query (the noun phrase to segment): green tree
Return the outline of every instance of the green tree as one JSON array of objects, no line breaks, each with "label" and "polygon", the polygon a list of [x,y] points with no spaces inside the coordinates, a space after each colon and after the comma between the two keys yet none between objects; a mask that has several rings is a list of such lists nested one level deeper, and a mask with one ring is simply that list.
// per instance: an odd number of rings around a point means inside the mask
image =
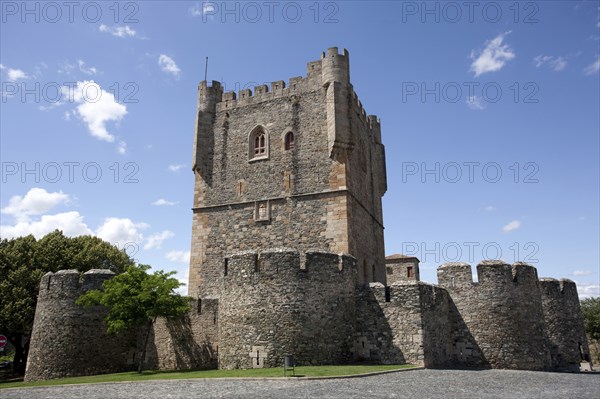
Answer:
[{"label": "green tree", "polygon": [[117,247],[96,237],[89,236],[65,237],[61,231],[57,230],[36,241],[32,235],[10,239],[0,240],[0,334],[6,335],[15,349],[13,361],[13,373],[24,374],[29,346],[29,339],[32,328],[41,277],[48,272],[55,272],[62,269],[76,269],[81,272],[97,268],[110,269],[116,273],[120,273],[135,262],[123,251],[119,251]]},{"label": "green tree", "polygon": [[584,325],[586,333],[593,339],[600,340],[600,297],[596,297],[592,298],[587,298],[581,301],[581,308],[584,320]]},{"label": "green tree", "polygon": [[158,317],[164,317],[170,319],[180,317],[190,309],[189,298],[180,295],[174,291],[182,285],[177,279],[172,277],[175,272],[156,271],[152,274],[146,273],[150,266],[141,264],[127,268],[126,272],[104,282],[102,290],[95,290],[89,291],[80,297],[76,303],[86,306],[92,306],[96,304],[104,305],[108,309],[108,313],[105,319],[108,333],[117,333],[137,327],[142,329],[144,335],[138,366],[138,372],[142,372],[145,359],[148,340],[152,328]]}]

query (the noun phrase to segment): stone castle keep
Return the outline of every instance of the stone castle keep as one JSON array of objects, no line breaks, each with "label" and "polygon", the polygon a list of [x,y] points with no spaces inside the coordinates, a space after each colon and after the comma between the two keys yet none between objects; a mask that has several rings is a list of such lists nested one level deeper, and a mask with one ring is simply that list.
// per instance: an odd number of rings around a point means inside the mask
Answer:
[{"label": "stone castle keep", "polygon": [[[470,264],[448,263],[438,267],[438,285],[419,282],[419,259],[400,255],[384,256],[382,197],[386,191],[385,154],[378,117],[366,114],[350,81],[348,52],[330,48],[319,60],[308,63],[306,76],[239,91],[224,93],[220,82],[200,82],[192,164],[195,178],[189,288],[193,309],[182,319],[173,321],[159,320],[148,348],[150,366],[159,369],[282,367],[284,355],[293,354],[298,365],[367,363],[409,363],[430,367],[462,367],[543,370],[579,370],[580,363],[590,358],[575,283],[569,280],[539,279],[535,268],[524,263],[506,264],[501,261],[484,261],[477,265],[478,282],[473,282]],[[81,276],[75,271],[48,273],[41,282],[26,376],[30,380],[129,370],[136,359],[137,331],[118,338],[104,334],[104,309],[79,307],[74,302],[82,292],[100,287],[111,271],[93,270]]]}]

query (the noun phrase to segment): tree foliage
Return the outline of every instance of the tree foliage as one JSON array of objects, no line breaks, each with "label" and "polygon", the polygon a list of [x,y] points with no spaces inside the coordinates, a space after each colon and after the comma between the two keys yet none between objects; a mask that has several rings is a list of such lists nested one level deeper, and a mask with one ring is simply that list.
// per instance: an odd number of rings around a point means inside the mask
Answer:
[{"label": "tree foliage", "polygon": [[37,241],[32,235],[11,239],[0,240],[0,334],[6,335],[15,347],[15,357],[13,361],[13,368],[16,373],[24,374],[30,335],[33,324],[40,280],[45,273],[66,269],[76,269],[81,272],[99,268],[111,270],[119,274],[135,263],[124,251],[111,244],[93,236],[65,237],[61,231],[55,230]]},{"label": "tree foliage", "polygon": [[144,338],[141,350],[142,354],[139,359],[138,368],[139,372],[143,370],[148,339],[153,325],[158,317],[173,318],[179,317],[189,310],[189,298],[177,294],[175,290],[182,285],[176,278],[172,277],[175,272],[156,271],[152,274],[147,273],[150,266],[141,264],[134,266],[130,266],[126,272],[104,282],[102,290],[95,290],[89,291],[80,297],[76,303],[86,306],[92,306],[96,304],[104,305],[108,309],[108,313],[105,319],[108,333],[118,333],[136,327],[143,327]]},{"label": "tree foliage", "polygon": [[587,298],[581,301],[581,309],[583,314],[585,331],[592,339],[600,340],[600,297],[594,297],[592,298]]}]

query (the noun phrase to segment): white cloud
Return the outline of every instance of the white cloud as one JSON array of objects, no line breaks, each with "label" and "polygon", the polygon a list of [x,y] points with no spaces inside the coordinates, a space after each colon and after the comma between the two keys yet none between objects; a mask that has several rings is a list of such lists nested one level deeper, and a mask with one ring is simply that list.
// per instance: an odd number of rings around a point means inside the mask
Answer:
[{"label": "white cloud", "polygon": [[32,216],[42,214],[59,205],[63,205],[69,203],[71,197],[61,191],[50,193],[41,188],[32,188],[23,196],[16,195],[10,198],[8,205],[0,210],[1,213],[7,214],[13,216],[19,222],[27,221]]},{"label": "white cloud", "polygon": [[170,251],[165,255],[166,259],[167,259],[173,262],[189,263],[190,255],[190,251]]},{"label": "white cloud", "polygon": [[505,232],[509,232],[517,229],[521,227],[521,222],[517,220],[513,220],[503,227],[502,230]]},{"label": "white cloud", "polygon": [[585,75],[591,75],[597,73],[600,69],[600,56],[598,56],[595,62],[585,67],[583,71]]},{"label": "white cloud", "polygon": [[559,71],[564,70],[567,64],[567,62],[564,58],[560,57],[554,59],[550,64],[554,71]]},{"label": "white cloud", "polygon": [[537,68],[538,68],[546,64],[555,71],[560,71],[565,69],[567,62],[563,57],[559,57],[538,55],[533,60],[533,62]]},{"label": "white cloud", "polygon": [[201,6],[198,3],[196,4],[190,8],[189,9],[190,14],[195,17],[203,15]]},{"label": "white cloud", "polygon": [[0,70],[5,69],[5,66],[2,64],[0,64]]},{"label": "white cloud", "polygon": [[584,276],[593,274],[593,272],[589,270],[575,270],[573,273],[574,276]]},{"label": "white cloud", "polygon": [[128,25],[122,26],[114,25],[116,26],[108,26],[102,23],[98,29],[102,32],[106,32],[118,37],[133,37],[137,34],[135,30],[131,29]]},{"label": "white cloud", "polygon": [[76,108],[76,113],[87,125],[88,129],[93,136],[101,140],[114,143],[115,137],[106,130],[106,123],[110,121],[119,122],[127,113],[126,106],[117,102],[113,94],[102,89],[98,84],[93,81],[78,81],[76,87],[65,87],[63,88],[69,98],[79,104]]},{"label": "white cloud", "polygon": [[[105,219],[95,232],[87,226],[79,212],[75,211],[65,212],[52,215],[48,214],[40,215],[59,205],[71,203],[71,196],[62,192],[50,193],[40,188],[33,188],[23,196],[13,196],[6,207],[2,208],[1,212],[15,217],[16,221],[15,225],[0,225],[0,238],[11,238],[33,234],[37,239],[57,229],[62,231],[66,236],[95,235],[110,243],[115,244],[122,248],[132,244],[138,248],[144,240],[142,231],[150,226],[146,223],[141,222],[137,223],[128,218],[109,217]],[[163,241],[174,236],[173,232],[166,230],[149,236],[145,245],[144,249],[160,248]],[[42,215],[34,221],[33,216]]]},{"label": "white cloud", "polygon": [[[127,218],[106,218],[102,225],[95,232],[86,225],[83,220],[83,216],[76,211],[72,211],[51,215],[42,215],[40,219],[35,221],[27,220],[18,221],[15,225],[4,225],[0,226],[0,238],[11,238],[33,234],[36,238],[40,238],[49,233],[57,229],[62,231],[67,236],[94,235],[112,244],[118,245],[121,249],[132,244],[138,247],[143,240],[143,234],[139,231],[149,227],[147,223],[135,223]],[[157,245],[158,238],[154,238],[153,245]]]},{"label": "white cloud", "polygon": [[126,142],[122,141],[120,141],[117,149],[118,153],[122,155],[125,155],[127,152],[126,146],[127,146]]},{"label": "white cloud", "polygon": [[215,8],[214,4],[209,2],[204,2],[203,5],[203,14],[214,12]]},{"label": "white cloud", "polygon": [[491,205],[489,205],[484,208],[484,210],[487,212],[492,212],[496,210],[497,208]]},{"label": "white cloud", "polygon": [[181,71],[172,58],[164,54],[161,54],[158,59],[158,64],[161,68],[162,71],[172,74],[175,78],[179,78]]},{"label": "white cloud", "polygon": [[475,110],[482,110],[486,108],[486,107],[483,101],[483,98],[476,95],[472,96],[469,96],[466,101],[466,103],[470,109]]},{"label": "white cloud", "polygon": [[97,73],[97,69],[94,67],[87,67],[85,66],[85,62],[82,60],[78,60],[78,62],[79,70],[84,73],[90,75],[94,75]]},{"label": "white cloud", "polygon": [[66,61],[61,65],[57,72],[63,74],[69,75],[77,68],[81,72],[88,75],[96,75],[98,72],[97,68],[92,66],[90,67],[86,66],[85,61],[79,59],[76,64],[70,63]]},{"label": "white cloud", "polygon": [[168,170],[172,172],[176,172],[186,166],[183,164],[173,164],[168,166]]},{"label": "white cloud", "polygon": [[596,297],[600,296],[600,286],[596,283],[581,283],[577,282],[577,289],[579,296],[580,300],[592,297]]},{"label": "white cloud", "polygon": [[94,234],[83,221],[83,216],[75,211],[73,211],[52,215],[44,215],[37,221],[22,221],[13,226],[5,225],[0,226],[0,237],[8,239],[32,234],[38,239],[57,229],[63,231],[64,235],[72,237],[74,236]]},{"label": "white cloud", "polygon": [[148,237],[146,244],[144,246],[144,250],[155,249],[161,249],[162,245],[164,241],[171,238],[175,235],[172,231],[168,230],[163,231],[152,235]]},{"label": "white cloud", "polygon": [[189,280],[189,268],[185,268],[184,270],[176,270],[177,274],[175,276],[182,285],[176,290],[179,294],[184,296],[188,294],[188,289],[187,285]]},{"label": "white cloud", "polygon": [[7,72],[7,76],[8,80],[14,82],[20,79],[27,79],[29,76],[22,70],[9,68]]},{"label": "white cloud", "polygon": [[201,7],[197,2],[193,7],[192,6],[189,10],[190,14],[195,17],[198,17],[203,15],[207,15],[209,19],[213,19],[213,16],[209,14],[214,13],[215,7],[214,3],[208,2],[203,2]]},{"label": "white cloud", "polygon": [[75,65],[75,64],[70,63],[67,61],[64,62],[64,63],[60,65],[58,70],[56,71],[60,74],[70,75],[74,70],[76,66]]},{"label": "white cloud", "polygon": [[143,234],[139,231],[149,227],[149,225],[145,223],[135,223],[128,218],[120,218],[110,217],[105,219],[104,223],[97,229],[96,235],[106,241],[113,244],[117,244],[121,247],[128,243],[135,243],[139,245],[143,240]]},{"label": "white cloud", "polygon": [[470,67],[470,71],[474,72],[476,78],[477,77],[485,73],[498,71],[503,68],[507,61],[515,58],[514,50],[510,48],[508,44],[503,44],[504,38],[511,32],[509,31],[499,35],[490,41],[486,41],[486,47],[477,57],[474,50],[471,53],[471,59],[474,59]]},{"label": "white cloud", "polygon": [[152,203],[152,205],[161,206],[172,206],[178,204],[178,202],[174,202],[161,198]]}]

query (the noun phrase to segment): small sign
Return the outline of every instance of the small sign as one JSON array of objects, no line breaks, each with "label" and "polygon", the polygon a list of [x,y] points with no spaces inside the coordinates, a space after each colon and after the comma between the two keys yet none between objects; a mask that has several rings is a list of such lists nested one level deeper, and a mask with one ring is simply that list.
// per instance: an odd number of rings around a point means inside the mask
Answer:
[{"label": "small sign", "polygon": [[6,346],[7,342],[7,337],[3,335],[0,335],[0,348],[4,348]]}]

